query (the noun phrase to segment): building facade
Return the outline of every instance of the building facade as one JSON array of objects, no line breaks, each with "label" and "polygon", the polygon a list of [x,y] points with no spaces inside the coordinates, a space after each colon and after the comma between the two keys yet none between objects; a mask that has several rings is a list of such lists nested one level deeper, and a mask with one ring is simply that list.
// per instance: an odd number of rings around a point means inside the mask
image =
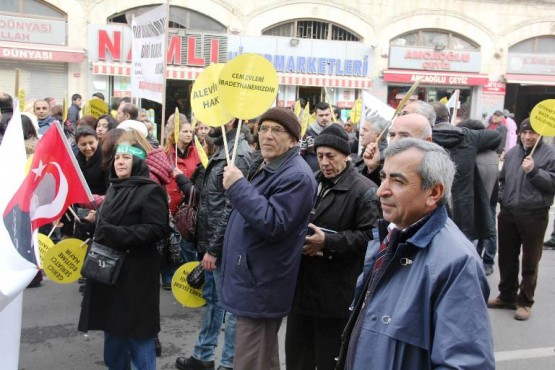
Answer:
[{"label": "building facade", "polygon": [[[394,107],[417,78],[421,81],[416,97],[429,101],[446,99],[457,89],[461,90],[459,116],[479,119],[505,107],[516,114],[517,122],[524,118],[538,101],[555,96],[555,1],[482,1],[454,0],[443,2],[386,0],[382,1],[283,1],[261,0],[255,2],[211,0],[199,2],[172,0],[169,20],[167,88],[166,109],[172,112],[177,105],[184,112],[190,113],[189,96],[192,83],[205,66],[213,62],[225,62],[240,53],[257,52],[271,60],[278,72],[280,84],[277,105],[290,106],[300,97],[315,104],[326,95],[347,113],[363,89]],[[0,12],[0,82],[3,90],[12,92],[15,86],[15,67],[20,69],[20,87],[25,88],[27,100],[53,96],[58,100],[79,92],[88,99],[98,91],[111,98],[131,95],[130,84],[131,34],[128,27],[133,15],[142,14],[160,3],[143,0],[130,2],[115,0],[6,0]],[[159,105],[143,100],[140,105],[160,110]]]}]

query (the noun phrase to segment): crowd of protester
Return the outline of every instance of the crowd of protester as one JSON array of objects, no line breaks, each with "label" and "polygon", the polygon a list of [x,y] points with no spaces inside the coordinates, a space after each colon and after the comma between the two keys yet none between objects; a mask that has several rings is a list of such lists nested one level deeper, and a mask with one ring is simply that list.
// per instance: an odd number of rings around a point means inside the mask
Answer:
[{"label": "crowd of protester", "polygon": [[[543,242],[555,190],[555,146],[539,136],[527,118],[517,126],[510,111],[495,111],[486,122],[468,119],[451,125],[450,112],[442,102],[409,101],[393,124],[380,116],[370,116],[360,124],[331,117],[336,113],[328,103],[319,102],[304,136],[298,117],[288,108],[271,108],[255,120],[241,124],[236,118],[217,129],[183,115],[168,117],[163,137],[158,140],[145,112],[125,98],[112,105],[112,112],[98,117],[81,114],[82,96],[74,94],[64,123],[63,112],[44,99],[33,102],[32,111],[21,116],[28,156],[42,136],[57,121],[71,142],[77,162],[96,200],[91,204],[74,205],[55,226],[54,241],[67,237],[91,238],[128,253],[122,274],[113,287],[81,279],[79,289],[84,295],[78,330],[104,330],[104,360],[109,369],[155,369],[161,351],[159,299],[160,289],[171,290],[172,276],[178,266],[163,265],[157,244],[165,238],[180,206],[194,198],[198,211],[194,236],[180,239],[181,262],[199,261],[204,270],[203,296],[206,300],[201,328],[192,353],[177,357],[175,367],[182,370],[215,369],[215,351],[225,321],[224,340],[219,370],[279,370],[278,332],[286,316],[285,353],[287,370],[472,368],[494,370],[493,341],[487,308],[515,309],[514,319],[524,321],[531,317],[541,255],[543,249],[555,249],[555,234]],[[10,95],[0,92],[0,140],[13,115]],[[491,295],[486,276],[493,275],[496,255],[500,277],[499,295]],[[43,276],[40,272],[29,287],[39,287]],[[210,160],[205,167],[200,161],[204,152]]]}]

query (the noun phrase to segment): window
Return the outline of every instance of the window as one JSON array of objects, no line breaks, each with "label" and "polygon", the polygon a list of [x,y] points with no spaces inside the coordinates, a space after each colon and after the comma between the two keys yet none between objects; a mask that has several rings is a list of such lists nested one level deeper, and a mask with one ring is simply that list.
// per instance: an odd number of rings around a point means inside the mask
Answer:
[{"label": "window", "polygon": [[538,36],[540,37],[531,38],[520,42],[512,46],[510,49],[511,52],[522,53],[527,53],[550,54],[555,54],[555,36]]},{"label": "window", "polygon": [[36,16],[53,18],[64,19],[65,21],[66,14],[50,5],[36,0],[0,0],[0,13],[15,13],[20,16]]},{"label": "window", "polygon": [[311,39],[333,40],[350,41],[360,41],[360,37],[352,32],[338,25],[328,22],[313,20],[295,20],[269,27],[262,32],[262,35],[304,38]]},{"label": "window", "polygon": [[460,50],[478,50],[480,46],[461,35],[441,30],[434,30],[424,29],[422,30],[413,31],[399,36],[393,39],[390,44],[392,46],[408,46],[431,47],[435,48],[437,50],[449,49]]},{"label": "window", "polygon": [[[208,31],[223,33],[227,32],[227,27],[213,19],[205,15],[195,11],[175,6],[170,6],[170,11],[169,28]],[[138,8],[130,9],[124,12],[109,17],[109,21],[115,23],[125,23],[131,25],[132,16],[135,15],[135,16],[143,14],[157,6],[145,6]]]}]

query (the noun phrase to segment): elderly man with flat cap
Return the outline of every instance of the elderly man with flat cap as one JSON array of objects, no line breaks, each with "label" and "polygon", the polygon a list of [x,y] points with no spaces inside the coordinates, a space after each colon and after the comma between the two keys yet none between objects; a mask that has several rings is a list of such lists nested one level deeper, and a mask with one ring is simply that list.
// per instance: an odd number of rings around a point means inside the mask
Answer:
[{"label": "elderly man with flat cap", "polygon": [[247,370],[279,370],[278,332],[282,320],[290,311],[293,295],[310,213],[314,202],[316,187],[314,176],[309,166],[299,154],[298,144],[301,128],[297,118],[292,111],[282,108],[271,108],[259,118],[259,137],[262,159],[253,164],[247,178],[232,164],[225,167],[223,177],[224,194],[234,207],[229,219],[224,240],[222,274],[223,275],[221,305],[224,309],[236,315],[236,351],[233,368]]}]

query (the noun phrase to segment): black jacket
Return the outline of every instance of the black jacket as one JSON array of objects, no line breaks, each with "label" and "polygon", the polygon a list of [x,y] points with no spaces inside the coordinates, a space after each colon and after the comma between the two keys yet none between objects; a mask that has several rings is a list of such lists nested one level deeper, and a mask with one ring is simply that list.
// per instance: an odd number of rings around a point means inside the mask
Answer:
[{"label": "black jacket", "polygon": [[507,153],[503,167],[500,174],[499,201],[502,207],[510,211],[514,214],[521,215],[535,214],[541,211],[547,211],[553,203],[555,191],[555,152],[554,148],[540,141],[533,155],[534,165],[534,169],[530,172],[527,175],[522,168],[522,162],[525,157],[529,155],[531,149],[525,150],[521,143],[514,147]]},{"label": "black jacket", "polygon": [[146,169],[146,176],[132,177],[125,180],[116,180],[110,188],[102,205],[95,235],[95,241],[115,249],[127,251],[124,263],[117,282],[113,287],[88,280],[82,305],[78,329],[85,332],[89,330],[103,330],[115,335],[140,339],[153,338],[160,330],[159,289],[160,257],[155,243],[167,235],[169,218],[167,194],[163,188],[148,178],[148,168],[145,161],[141,161]]},{"label": "black jacket", "polygon": [[[374,183],[360,174],[353,166],[349,165],[337,183],[325,194],[312,215],[311,222],[319,227],[337,231],[335,234],[326,234],[323,256],[302,256],[292,311],[294,312],[312,316],[332,318],[349,318],[348,308],[354,296],[355,285],[357,277],[362,271],[365,253],[368,242],[372,237],[372,228],[379,216],[378,209],[378,200],[376,194],[377,187]],[[320,191],[323,176],[317,172],[317,179]]]},{"label": "black jacket", "polygon": [[489,221],[490,205],[489,198],[479,176],[476,161],[476,153],[486,150],[495,150],[501,142],[501,136],[498,131],[482,130],[470,130],[466,128],[460,128],[448,125],[443,125],[439,127],[434,127],[432,137],[434,142],[447,150],[456,167],[456,173],[452,189],[452,219],[466,236],[471,240],[476,239],[487,238],[495,226]]},{"label": "black jacket", "polygon": [[[190,181],[180,175],[176,180],[183,193],[189,195],[190,184],[194,183],[197,191],[198,203],[197,223],[195,236],[198,253],[208,253],[217,257],[221,257],[224,236],[228,219],[232,209],[232,204],[224,197],[223,178],[223,170],[227,163],[226,153],[223,144],[211,158],[206,169],[198,168]],[[251,149],[247,142],[243,133],[241,133],[239,139],[235,162],[235,166],[246,176],[251,163]],[[226,134],[230,159],[234,149],[236,128]]]}]

